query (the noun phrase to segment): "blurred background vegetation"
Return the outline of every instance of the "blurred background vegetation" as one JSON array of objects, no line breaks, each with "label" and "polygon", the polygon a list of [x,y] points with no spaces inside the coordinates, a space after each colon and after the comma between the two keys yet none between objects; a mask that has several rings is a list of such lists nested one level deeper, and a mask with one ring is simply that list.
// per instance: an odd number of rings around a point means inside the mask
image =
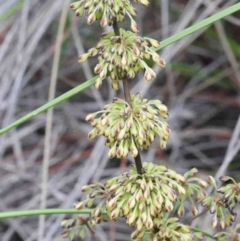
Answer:
[{"label": "blurred background vegetation", "polygon": [[[240,121],[238,120],[240,111],[240,71],[239,67],[240,51],[240,13],[238,12],[167,47],[159,53],[168,65],[165,69],[156,68],[157,78],[149,84],[145,83],[141,74],[131,83],[132,93],[140,92],[143,97],[160,100],[169,107],[170,116],[169,120],[172,133],[167,149],[161,152],[157,139],[149,151],[142,153],[143,159],[171,167],[181,173],[192,167],[198,167],[201,176],[210,175],[221,175],[226,172],[239,180]],[[47,102],[53,64],[53,58],[61,11],[67,0],[0,0],[0,123],[2,128]],[[93,87],[54,108],[53,126],[51,136],[50,154],[47,185],[46,206],[50,208],[72,207],[74,201],[81,198],[81,186],[93,181],[102,181],[125,170],[133,161],[132,156],[125,160],[107,160],[107,150],[104,146],[104,139],[100,138],[95,141],[88,141],[87,134],[91,128],[84,120],[87,114],[100,109],[117,95],[123,97],[123,91],[116,92],[110,88],[110,80],[106,80],[99,92]],[[46,114],[41,114],[23,125],[0,137],[0,211],[30,209],[39,208],[41,202],[43,153],[45,148],[44,141],[46,121]],[[160,41],[213,14],[239,1],[236,0],[153,0],[147,9],[136,4],[139,15],[137,19],[140,29],[140,34],[154,38]],[[85,18],[78,19],[69,9],[64,28],[59,68],[57,75],[56,97],[60,95],[94,76],[92,68],[97,61],[93,59],[81,65],[77,61],[79,55],[85,52],[99,40],[102,30],[98,23],[88,26]],[[30,241],[39,240],[39,221],[37,217],[0,220],[0,235],[2,241]],[[129,240],[129,228],[121,222],[113,223],[97,228],[98,240]],[[46,217],[43,241],[60,240],[60,223],[64,215]],[[129,29],[129,23],[127,19],[121,26]],[[112,28],[107,28],[103,31],[108,31]]]}]

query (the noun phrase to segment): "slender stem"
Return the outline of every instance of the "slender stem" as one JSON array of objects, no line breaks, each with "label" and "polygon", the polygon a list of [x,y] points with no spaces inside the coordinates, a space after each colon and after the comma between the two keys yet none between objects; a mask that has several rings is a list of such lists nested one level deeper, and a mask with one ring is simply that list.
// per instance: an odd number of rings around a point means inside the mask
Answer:
[{"label": "slender stem", "polygon": [[34,210],[22,210],[18,211],[0,212],[0,219],[13,218],[17,217],[32,216],[46,215],[63,214],[90,214],[92,211],[92,209],[84,209],[80,210],[72,209],[38,209]]},{"label": "slender stem", "polygon": [[212,238],[210,239],[216,240],[216,238],[211,234],[202,230],[202,229],[191,227],[191,229],[195,232],[199,232],[203,234],[207,237]]},{"label": "slender stem", "polygon": [[141,157],[138,149],[138,155],[134,158],[135,160],[135,162],[138,174],[143,174],[144,173],[144,169],[142,165]]},{"label": "slender stem", "polygon": [[183,38],[188,36],[201,29],[210,25],[215,22],[240,10],[240,3],[237,3],[233,5],[201,21],[179,32],[160,42],[160,47],[154,49],[157,51],[170,45]]},{"label": "slender stem", "polygon": [[120,34],[119,28],[117,23],[116,20],[113,24],[113,26],[114,32],[116,36],[119,36]]},{"label": "slender stem", "polygon": [[60,96],[40,107],[26,115],[9,125],[0,130],[0,135],[1,135],[22,124],[45,111],[57,105],[83,91],[87,89],[94,84],[98,76],[96,76],[91,79],[83,83]]},{"label": "slender stem", "polygon": [[130,92],[129,84],[127,79],[124,79],[122,80],[123,84],[124,94],[126,102],[132,107],[132,106],[130,95],[131,97]]},{"label": "slender stem", "polygon": [[[126,102],[132,107],[131,98],[129,83],[127,78],[126,78],[122,80],[123,84],[124,94]],[[135,158],[135,162],[137,170],[137,171],[139,174],[143,174],[144,170],[142,164],[140,153],[139,149],[138,151],[138,155]],[[113,24],[113,26],[114,32],[116,36],[119,36],[120,34],[119,28],[117,23],[116,20]]]}]

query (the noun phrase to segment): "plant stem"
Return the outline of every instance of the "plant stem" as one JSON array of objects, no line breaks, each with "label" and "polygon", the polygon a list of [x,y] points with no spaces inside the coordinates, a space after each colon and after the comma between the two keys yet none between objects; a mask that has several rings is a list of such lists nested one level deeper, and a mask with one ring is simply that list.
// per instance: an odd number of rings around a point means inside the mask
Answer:
[{"label": "plant stem", "polygon": [[60,96],[49,102],[26,115],[9,125],[0,130],[0,135],[1,135],[22,124],[45,111],[57,105],[83,91],[87,89],[94,84],[98,76],[96,76],[91,79],[83,83]]},{"label": "plant stem", "polygon": [[63,214],[90,214],[92,211],[92,209],[84,209],[77,211],[79,210],[73,209],[37,209],[35,210],[22,210],[18,211],[0,212],[0,219],[13,218],[17,217],[32,216],[46,215]]},{"label": "plant stem", "polygon": [[130,105],[131,108],[132,106],[130,94],[130,91],[129,84],[127,79],[124,79],[122,80],[123,84],[124,94],[126,102]]},{"label": "plant stem", "polygon": [[113,24],[113,26],[114,32],[116,36],[119,36],[120,34],[119,28],[117,23],[116,20]]},{"label": "plant stem", "polygon": [[210,239],[216,240],[216,238],[211,234],[202,230],[202,229],[191,227],[191,229],[195,232],[199,232],[203,234],[207,237],[212,238]]},{"label": "plant stem", "polygon": [[143,174],[144,173],[144,169],[142,165],[141,157],[138,149],[138,155],[134,158],[135,160],[135,162],[138,174]]},{"label": "plant stem", "polygon": [[156,48],[153,48],[157,51],[168,46],[185,37],[201,29],[210,25],[215,22],[240,10],[240,3],[237,3],[233,5],[211,16],[189,27],[185,29],[180,32],[175,34],[164,40],[160,42],[160,47]]},{"label": "plant stem", "polygon": [[[131,98],[130,90],[129,85],[128,79],[126,78],[125,78],[122,80],[123,84],[124,94],[126,102],[132,107]],[[140,153],[139,149],[138,151],[138,155],[134,158],[138,174],[143,174],[144,170],[142,164]],[[119,36],[120,34],[119,28],[117,23],[116,20],[113,24],[113,26],[114,32],[116,36]]]}]

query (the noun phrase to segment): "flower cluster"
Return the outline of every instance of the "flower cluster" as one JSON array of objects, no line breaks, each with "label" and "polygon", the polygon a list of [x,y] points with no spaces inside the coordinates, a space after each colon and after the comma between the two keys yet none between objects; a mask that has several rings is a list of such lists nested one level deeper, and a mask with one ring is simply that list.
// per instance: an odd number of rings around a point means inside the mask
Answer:
[{"label": "flower cluster", "polygon": [[150,38],[141,37],[132,32],[120,29],[120,36],[115,36],[114,32],[104,33],[102,38],[99,42],[96,47],[89,49],[88,52],[80,56],[79,61],[80,63],[85,61],[89,57],[98,56],[98,63],[94,70],[96,74],[99,74],[99,76],[95,83],[95,87],[98,88],[102,85],[102,81],[106,78],[109,72],[112,82],[112,87],[117,90],[119,87],[119,81],[125,78],[132,79],[140,70],[144,70],[145,72],[144,76],[146,81],[148,82],[155,78],[156,74],[148,65],[145,60],[145,59],[149,60],[150,59],[156,63],[161,67],[165,67],[165,62],[159,56],[151,47],[158,47],[159,43],[155,40]]},{"label": "flower cluster", "polygon": [[138,150],[147,149],[153,141],[156,135],[159,135],[161,148],[165,148],[170,134],[169,126],[165,120],[168,116],[168,112],[167,107],[158,100],[153,100],[141,99],[139,95],[131,95],[132,107],[125,101],[116,97],[112,103],[105,106],[103,110],[90,114],[85,119],[90,122],[93,127],[92,131],[91,131],[88,136],[91,140],[97,136],[102,135],[106,137],[106,146],[110,148],[108,154],[109,158],[113,158],[115,156],[118,158],[126,158],[129,152],[135,157],[138,155]]},{"label": "flower cluster", "polygon": [[84,192],[88,192],[91,190],[92,192],[87,196],[85,200],[82,201],[75,204],[75,209],[80,210],[85,207],[90,208],[94,206],[94,201],[97,199],[101,199],[101,201],[94,210],[91,214],[89,221],[91,225],[91,226],[95,226],[97,224],[101,223],[106,220],[106,215],[104,215],[104,211],[106,210],[106,202],[110,197],[111,199],[110,191],[106,189],[104,185],[100,183],[93,183],[93,184],[82,187],[82,191]]},{"label": "flower cluster", "polygon": [[155,229],[150,233],[150,240],[155,241],[166,241],[173,240],[184,241],[188,241],[192,240],[192,235],[190,227],[179,222],[177,218],[166,218],[159,220],[157,224]]},{"label": "flower cluster", "polygon": [[[187,198],[191,201],[191,210],[193,215],[196,216],[200,213],[199,212],[195,203],[195,200],[198,204],[201,200],[207,196],[207,194],[205,190],[209,185],[210,184],[203,180],[196,176],[196,175],[198,171],[195,167],[184,174],[184,177],[186,181],[183,183],[183,187],[184,187],[186,191],[186,195],[180,195],[179,197],[180,201],[180,205],[178,207],[178,216],[180,217],[184,216],[185,212],[184,203]],[[194,196],[194,201],[193,199]]]},{"label": "flower cluster", "polygon": [[[138,174],[135,166],[128,172],[107,181],[104,185],[100,184],[93,184],[83,187],[82,191],[93,191],[88,195],[87,199],[75,205],[76,210],[81,208],[94,206],[94,198],[101,198],[102,200],[92,212],[91,217],[93,217],[101,223],[103,210],[107,210],[110,219],[115,220],[121,217],[126,219],[128,224],[135,227],[136,231],[132,234],[132,238],[138,239],[144,236],[146,230],[160,230],[155,234],[155,238],[163,232],[166,236],[170,235],[171,232],[164,233],[166,230],[161,228],[165,226],[172,225],[171,221],[164,224],[163,218],[163,214],[173,210],[178,194],[185,195],[186,191],[182,186],[186,179],[181,175],[172,170],[168,169],[164,166],[159,166],[151,163],[143,162],[144,172],[142,175]],[[170,227],[180,227],[179,232],[186,232],[177,223]]]},{"label": "flower cluster", "polygon": [[[103,28],[104,27],[108,25],[112,25],[115,21],[120,22],[124,20],[126,14],[130,18],[131,24],[133,31],[138,31],[137,25],[132,16],[136,16],[137,12],[135,8],[134,8],[129,0],[104,0],[106,1],[98,0],[81,0],[75,2],[71,4],[70,8],[74,11],[75,11],[77,16],[81,16],[85,13],[86,17],[87,15],[87,20],[88,24],[91,24],[97,20],[100,20],[100,24]],[[138,2],[142,4],[147,6],[149,2],[146,0],[139,0],[135,1]]]},{"label": "flower cluster", "polygon": [[227,176],[223,176],[219,179],[223,182],[232,182],[218,189],[218,192],[222,194],[223,194],[223,200],[227,208],[231,211],[233,211],[233,210],[236,205],[236,204],[240,202],[240,183],[238,183],[232,178]]},{"label": "flower cluster", "polygon": [[106,188],[112,189],[112,199],[107,202],[107,210],[110,214],[110,219],[115,219],[118,217],[124,217],[127,219],[127,223],[131,226],[135,226],[137,230],[141,231],[143,227],[150,229],[162,219],[163,213],[172,211],[177,198],[177,193],[185,194],[185,190],[182,186],[182,184],[185,180],[183,176],[172,170],[168,169],[164,166],[159,166],[152,163],[143,162],[144,172],[141,176],[138,174],[135,166],[127,173],[115,178],[109,180],[105,185]]},{"label": "flower cluster", "polygon": [[227,227],[231,226],[235,219],[236,214],[233,212],[228,210],[221,196],[218,195],[220,194],[215,193],[215,195],[206,197],[201,201],[202,205],[202,206],[207,207],[210,211],[210,213],[214,215],[212,221],[211,226],[212,224],[212,228],[215,228],[219,222],[220,227],[223,229],[226,227]]},{"label": "flower cluster", "polygon": [[209,183],[213,186],[215,191],[213,195],[208,197],[206,194],[204,198],[204,196],[199,198],[199,202],[200,202],[202,206],[207,208],[213,216],[212,223],[211,222],[212,228],[214,228],[219,224],[222,229],[231,226],[235,219],[236,215],[236,214],[233,210],[234,206],[235,208],[237,198],[236,198],[239,194],[240,189],[238,185],[232,178],[224,176],[225,177],[219,178],[223,181],[228,181],[230,180],[234,182],[233,184],[229,184],[226,186],[219,189],[217,189],[217,186],[215,181],[213,177],[209,176]]},{"label": "flower cluster", "polygon": [[215,237],[217,241],[226,241],[231,240],[236,241],[240,241],[240,224],[237,224],[234,229],[233,229],[229,231],[218,232],[218,233],[214,235],[214,239]]},{"label": "flower cluster", "polygon": [[[194,216],[198,216],[198,210],[196,206],[192,197],[195,197],[196,202],[207,208],[213,216],[212,222],[211,224],[213,229],[219,224],[222,229],[231,226],[235,220],[236,214],[233,209],[240,200],[240,184],[235,182],[235,180],[230,177],[224,176],[219,179],[224,182],[230,181],[234,182],[218,189],[215,181],[213,177],[209,176],[208,183],[195,176],[198,170],[194,168],[183,175],[186,181],[183,186],[186,190],[186,195],[180,195],[181,204],[178,207],[178,214],[181,218],[184,214],[184,208],[183,203],[187,197],[191,200],[192,208],[192,212]],[[215,189],[215,194],[208,196],[205,190],[209,184]]]},{"label": "flower cluster", "polygon": [[60,226],[66,230],[61,234],[62,238],[69,238],[69,240],[75,240],[76,237],[78,237],[82,239],[82,240],[86,237],[86,233],[85,226],[89,219],[88,217],[86,218],[84,218],[80,216],[79,217],[74,219],[63,220]]}]

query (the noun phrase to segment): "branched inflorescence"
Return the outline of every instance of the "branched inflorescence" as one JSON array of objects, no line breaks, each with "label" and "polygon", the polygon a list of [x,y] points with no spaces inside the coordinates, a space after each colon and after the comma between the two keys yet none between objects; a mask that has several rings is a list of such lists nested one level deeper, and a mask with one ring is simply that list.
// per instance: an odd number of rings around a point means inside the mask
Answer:
[{"label": "branched inflorescence", "polygon": [[125,101],[116,97],[112,103],[105,106],[103,110],[90,114],[85,119],[90,122],[93,127],[92,131],[88,135],[90,139],[94,138],[101,135],[105,136],[106,140],[106,146],[110,148],[108,154],[109,158],[117,157],[118,158],[125,158],[130,152],[135,158],[138,154],[138,150],[148,149],[157,134],[160,138],[160,144],[161,148],[165,148],[170,134],[170,129],[165,119],[168,117],[168,112],[167,107],[158,100],[153,100],[141,99],[139,95],[131,95],[132,107]]},{"label": "branched inflorescence", "polygon": [[109,74],[112,80],[112,85],[113,89],[118,90],[119,88],[119,82],[123,79],[127,78],[132,80],[140,70],[144,70],[145,72],[144,76],[147,83],[156,77],[156,73],[150,68],[146,62],[146,60],[151,60],[158,64],[161,68],[165,66],[165,62],[159,56],[151,47],[158,47],[159,43],[155,40],[150,38],[144,38],[139,36],[132,32],[120,29],[120,36],[115,36],[114,32],[104,33],[102,38],[96,46],[88,50],[88,52],[80,56],[79,61],[80,63],[85,61],[89,57],[98,56],[98,63],[94,70],[96,74],[100,74],[95,84],[95,87],[98,88],[102,85],[102,82]]},{"label": "branched inflorescence", "polygon": [[89,207],[94,206],[94,202],[96,198],[100,198],[100,203],[96,206],[92,212],[91,217],[99,224],[103,219],[103,211],[106,209],[109,219],[116,220],[119,218],[125,218],[127,223],[136,229],[131,235],[133,239],[138,240],[140,239],[150,231],[153,240],[166,240],[170,239],[174,240],[177,238],[181,240],[190,240],[191,234],[191,229],[187,226],[178,222],[176,218],[168,219],[169,220],[164,219],[164,213],[173,211],[174,207],[179,195],[187,195],[187,189],[184,188],[187,181],[183,176],[163,166],[159,166],[150,162],[146,162],[143,164],[144,168],[144,174],[140,175],[138,174],[135,166],[128,172],[109,180],[104,184],[93,184],[82,187],[84,192],[92,191],[85,200],[76,204],[75,208],[79,210],[85,207]]},{"label": "branched inflorescence", "polygon": [[183,187],[184,187],[186,191],[185,195],[179,194],[180,204],[177,209],[179,210],[177,212],[179,217],[183,217],[185,213],[184,202],[185,204],[186,198],[190,200],[192,214],[196,217],[199,213],[199,212],[197,208],[197,203],[200,203],[204,197],[205,198],[207,196],[206,189],[209,185],[208,183],[196,176],[197,172],[198,172],[196,168],[194,168],[184,173],[184,177],[186,181],[183,183]]},{"label": "branched inflorescence", "polygon": [[[190,203],[193,216],[200,215],[198,209],[199,203],[213,214],[212,225],[214,229],[219,222],[221,228],[231,225],[235,218],[234,208],[240,200],[240,184],[228,177],[221,177],[222,182],[231,181],[233,182],[217,190],[215,181],[210,175],[207,182],[197,176],[197,170],[194,168],[182,175],[164,166],[160,166],[150,162],[141,163],[140,150],[147,150],[153,142],[156,136],[159,136],[161,149],[165,148],[170,135],[170,129],[166,120],[168,116],[168,108],[158,100],[141,99],[140,94],[130,95],[128,83],[140,70],[144,70],[144,78],[148,83],[157,76],[151,66],[153,62],[162,68],[166,64],[153,49],[160,46],[156,40],[136,35],[138,28],[133,18],[137,13],[130,0],[81,0],[71,4],[71,9],[75,11],[78,17],[86,14],[88,25],[99,19],[101,26],[112,25],[114,31],[102,34],[101,40],[86,53],[80,56],[79,60],[80,64],[90,57],[98,57],[98,62],[94,69],[98,76],[95,84],[96,88],[100,88],[105,77],[111,77],[113,89],[118,90],[122,79],[124,84],[125,100],[114,98],[113,102],[105,106],[103,110],[90,114],[85,118],[93,127],[88,136],[91,140],[100,135],[106,137],[106,145],[109,149],[108,158],[126,158],[130,152],[135,159],[136,166],[131,167],[130,171],[108,180],[105,184],[97,183],[84,186],[81,191],[89,193],[85,200],[76,203],[74,207],[78,210],[91,207],[91,214],[63,221],[62,226],[65,230],[63,237],[69,237],[72,241],[78,234],[83,239],[86,233],[86,228],[94,235],[93,227],[109,219],[114,220],[125,218],[128,225],[134,228],[131,238],[135,240],[141,240],[145,239],[155,241],[191,241],[194,236],[190,227],[182,223],[176,218],[170,217],[169,213],[176,213],[179,217],[183,217],[185,213],[186,202]],[[132,32],[118,28],[117,22],[124,21],[126,14],[130,19]],[[212,196],[208,196],[206,190],[210,184],[216,192]],[[148,6],[148,0],[136,0],[135,2]],[[200,239],[201,235],[195,233],[196,237]],[[223,237],[224,233],[218,236]]]},{"label": "branched inflorescence", "polygon": [[[85,13],[86,17],[87,15],[87,20],[88,24],[91,24],[97,20],[99,20],[102,27],[104,27],[108,25],[113,25],[114,22],[121,22],[125,19],[125,15],[126,15],[130,18],[131,22],[131,26],[133,31],[138,32],[138,28],[136,23],[132,16],[136,16],[137,12],[135,8],[134,8],[129,0],[82,0],[72,3],[70,7],[74,11],[76,11],[76,16],[81,16]],[[146,0],[137,0],[134,2],[138,2],[146,6],[150,3]]]}]

